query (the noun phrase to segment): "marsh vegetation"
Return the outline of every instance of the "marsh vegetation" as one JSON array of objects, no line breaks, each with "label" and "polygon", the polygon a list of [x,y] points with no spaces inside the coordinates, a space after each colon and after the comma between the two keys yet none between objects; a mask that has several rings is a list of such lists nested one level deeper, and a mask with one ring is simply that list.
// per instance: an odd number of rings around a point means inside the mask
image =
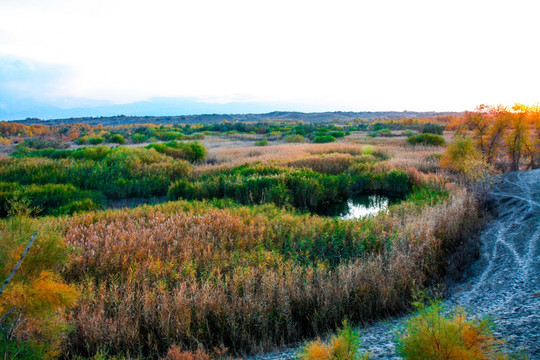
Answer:
[{"label": "marsh vegetation", "polygon": [[[8,274],[31,235],[37,231],[36,243],[23,263],[21,272],[0,296],[1,325],[17,322],[17,328],[2,339],[8,357],[23,351],[38,358],[113,356],[132,358],[204,358],[210,356],[240,355],[266,350],[320,336],[341,326],[344,319],[359,324],[408,311],[414,294],[441,281],[448,270],[448,257],[466,244],[483,222],[483,212],[477,196],[455,181],[462,176],[478,181],[479,164],[468,163],[475,150],[483,153],[490,171],[497,167],[495,159],[506,156],[503,145],[497,150],[478,150],[478,135],[472,127],[473,140],[463,140],[473,117],[359,121],[308,124],[293,122],[232,123],[158,126],[145,124],[109,127],[82,124],[43,126],[0,123],[1,137],[9,156],[0,159],[0,230],[2,234],[1,276]],[[511,140],[520,122],[505,128],[511,166],[536,167],[538,154],[528,139],[518,157]],[[120,209],[106,209],[112,200],[159,199],[165,203]],[[350,327],[340,332],[333,343],[339,352],[340,337],[352,336]],[[360,204],[367,200],[369,216],[363,216]],[[56,290],[43,300],[43,287]],[[456,129],[460,131],[443,133],[444,127]],[[444,174],[439,164],[450,170]]]}]

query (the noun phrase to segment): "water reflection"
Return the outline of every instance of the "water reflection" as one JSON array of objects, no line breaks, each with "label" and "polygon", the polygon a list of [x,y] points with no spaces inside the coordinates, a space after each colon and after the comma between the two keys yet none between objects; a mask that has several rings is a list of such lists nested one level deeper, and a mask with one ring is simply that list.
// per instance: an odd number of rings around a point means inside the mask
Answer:
[{"label": "water reflection", "polygon": [[382,211],[384,211],[392,204],[399,202],[399,198],[376,194],[369,195],[356,195],[341,203],[337,203],[328,205],[316,212],[320,215],[335,217],[342,219],[353,219],[362,218],[370,215],[374,215]]}]

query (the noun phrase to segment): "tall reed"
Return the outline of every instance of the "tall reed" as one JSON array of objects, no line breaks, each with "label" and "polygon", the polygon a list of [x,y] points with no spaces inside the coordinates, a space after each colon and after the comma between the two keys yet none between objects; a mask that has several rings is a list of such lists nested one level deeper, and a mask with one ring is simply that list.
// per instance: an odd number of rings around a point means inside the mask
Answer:
[{"label": "tall reed", "polygon": [[152,207],[146,206],[130,210],[97,212],[60,220],[66,227],[65,240],[79,250],[64,272],[66,279],[79,284],[83,293],[79,306],[69,315],[75,329],[68,339],[68,355],[93,353],[104,348],[113,353],[158,357],[165,355],[171,343],[194,349],[226,345],[234,354],[265,349],[325,333],[340,324],[345,317],[355,322],[378,318],[403,311],[408,305],[411,294],[419,287],[444,274],[447,254],[468,238],[479,222],[479,213],[475,201],[464,191],[456,191],[446,200],[431,207],[419,206],[407,201],[393,208],[389,214],[359,221],[343,221],[284,211],[269,205],[248,208],[220,202],[175,202]]}]

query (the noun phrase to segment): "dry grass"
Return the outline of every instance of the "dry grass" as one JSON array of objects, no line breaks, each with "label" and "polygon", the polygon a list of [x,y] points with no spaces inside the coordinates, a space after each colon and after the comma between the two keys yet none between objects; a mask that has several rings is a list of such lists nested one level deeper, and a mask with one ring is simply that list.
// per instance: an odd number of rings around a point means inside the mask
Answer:
[{"label": "dry grass", "polygon": [[273,162],[297,164],[311,160],[304,160],[312,155],[343,154],[348,154],[352,156],[360,156],[365,155],[367,146],[377,154],[384,154],[391,159],[385,161],[387,169],[405,169],[414,168],[426,173],[438,172],[440,168],[437,162],[429,158],[431,154],[442,153],[445,147],[419,146],[411,146],[406,143],[406,137],[378,138],[369,138],[361,134],[354,134],[335,143],[323,144],[271,144],[263,148],[254,146],[250,143],[242,142],[232,142],[220,138],[220,146],[210,147],[207,161],[195,169],[195,174],[219,171],[221,169],[228,169],[245,163],[258,162]]},{"label": "dry grass", "polygon": [[[64,273],[68,280],[79,283],[83,294],[79,306],[70,316],[75,328],[68,341],[69,354],[91,354],[104,347],[111,352],[156,357],[164,355],[172,343],[195,349],[202,346],[208,349],[221,344],[229,346],[234,353],[266,349],[330,331],[346,317],[354,321],[365,321],[401,311],[407,306],[411,293],[421,284],[440,275],[446,264],[445,257],[455,244],[468,236],[478,223],[477,206],[465,192],[456,192],[447,203],[421,210],[410,204],[404,204],[388,216],[366,221],[339,222],[314,216],[300,216],[267,207],[217,209],[207,204],[180,202],[129,210],[92,213],[62,220],[66,226],[65,240],[80,250]],[[343,238],[342,254],[356,241],[376,245],[362,257],[330,267],[324,260],[331,248],[324,250],[339,233]],[[309,237],[320,260],[308,266],[297,262],[287,247],[305,242]],[[375,244],[392,244],[389,248]]]},{"label": "dry grass", "polygon": [[[287,212],[272,206],[240,207],[225,203],[191,202],[175,202],[132,209],[88,213],[53,221],[75,251],[63,273],[65,279],[78,285],[82,294],[78,307],[68,315],[74,330],[67,339],[65,357],[93,355],[104,349],[111,355],[181,358],[206,358],[202,350],[222,345],[229,347],[232,354],[261,351],[327,333],[347,318],[354,322],[366,322],[404,311],[417,288],[439,279],[446,269],[449,254],[467,241],[480,222],[477,204],[465,191],[454,189],[449,199],[432,207],[422,207],[406,202],[373,219],[345,221]],[[252,140],[209,139],[209,161],[194,168],[193,176],[229,169],[244,163],[259,162],[310,168],[325,173],[340,173],[359,160],[385,152],[391,159],[371,164],[375,173],[404,168],[412,182],[442,188],[445,180],[436,175],[438,165],[433,154],[442,152],[442,148],[406,146],[404,138],[367,139],[352,137],[329,144],[280,144],[261,147],[252,146]]]},{"label": "dry grass", "polygon": [[307,168],[321,173],[332,174],[337,174],[345,172],[354,162],[355,160],[353,156],[349,154],[335,153],[331,153],[326,155],[316,155],[289,162],[289,166],[300,168]]}]

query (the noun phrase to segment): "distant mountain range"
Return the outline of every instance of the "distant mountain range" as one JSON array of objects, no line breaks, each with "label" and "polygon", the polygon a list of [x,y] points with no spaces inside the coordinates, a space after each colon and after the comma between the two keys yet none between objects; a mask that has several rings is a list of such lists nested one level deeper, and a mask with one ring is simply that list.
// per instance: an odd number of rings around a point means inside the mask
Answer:
[{"label": "distant mountain range", "polygon": [[92,125],[96,125],[101,124],[106,126],[117,125],[124,125],[145,123],[160,124],[174,124],[183,123],[187,124],[202,123],[215,123],[227,121],[252,122],[266,120],[292,120],[310,122],[319,122],[330,121],[335,119],[346,120],[361,119],[365,120],[384,119],[422,118],[440,116],[461,115],[464,113],[458,112],[410,112],[406,111],[400,112],[393,111],[373,112],[344,112],[340,111],[332,112],[305,112],[276,111],[265,113],[233,114],[212,114],[190,115],[168,116],[129,116],[123,115],[96,117],[85,117],[58,119],[44,120],[33,118],[18,121],[16,122],[28,125],[33,124],[41,124],[52,125],[82,123]]},{"label": "distant mountain range", "polygon": [[123,104],[117,104],[91,100],[69,98],[65,99],[58,99],[52,103],[14,96],[2,91],[0,83],[0,120],[21,120],[27,118],[56,119],[98,117],[102,116],[111,117],[121,114],[128,116],[164,116],[194,114],[223,113],[260,113],[288,107],[282,104],[249,102],[245,103],[233,102],[223,104],[203,102],[193,98],[156,98]]},{"label": "distant mountain range", "polygon": [[[111,125],[119,124],[148,123],[168,124],[173,123],[207,123],[224,121],[249,121],[289,119],[311,122],[329,121],[336,118],[345,119],[403,118],[408,117],[429,117],[439,115],[448,115],[461,114],[454,112],[398,112],[394,111],[360,112],[327,111],[328,107],[295,104],[264,102],[242,102],[214,103],[206,102],[193,98],[153,98],[146,100],[123,104],[117,104],[81,99],[59,99],[54,104],[15,96],[3,91],[0,85],[0,120],[16,120],[27,124],[34,123],[58,124],[65,123],[81,123]],[[286,109],[290,111],[272,111],[277,109]],[[315,112],[302,112],[307,110]],[[50,119],[45,121],[39,119]]]}]

